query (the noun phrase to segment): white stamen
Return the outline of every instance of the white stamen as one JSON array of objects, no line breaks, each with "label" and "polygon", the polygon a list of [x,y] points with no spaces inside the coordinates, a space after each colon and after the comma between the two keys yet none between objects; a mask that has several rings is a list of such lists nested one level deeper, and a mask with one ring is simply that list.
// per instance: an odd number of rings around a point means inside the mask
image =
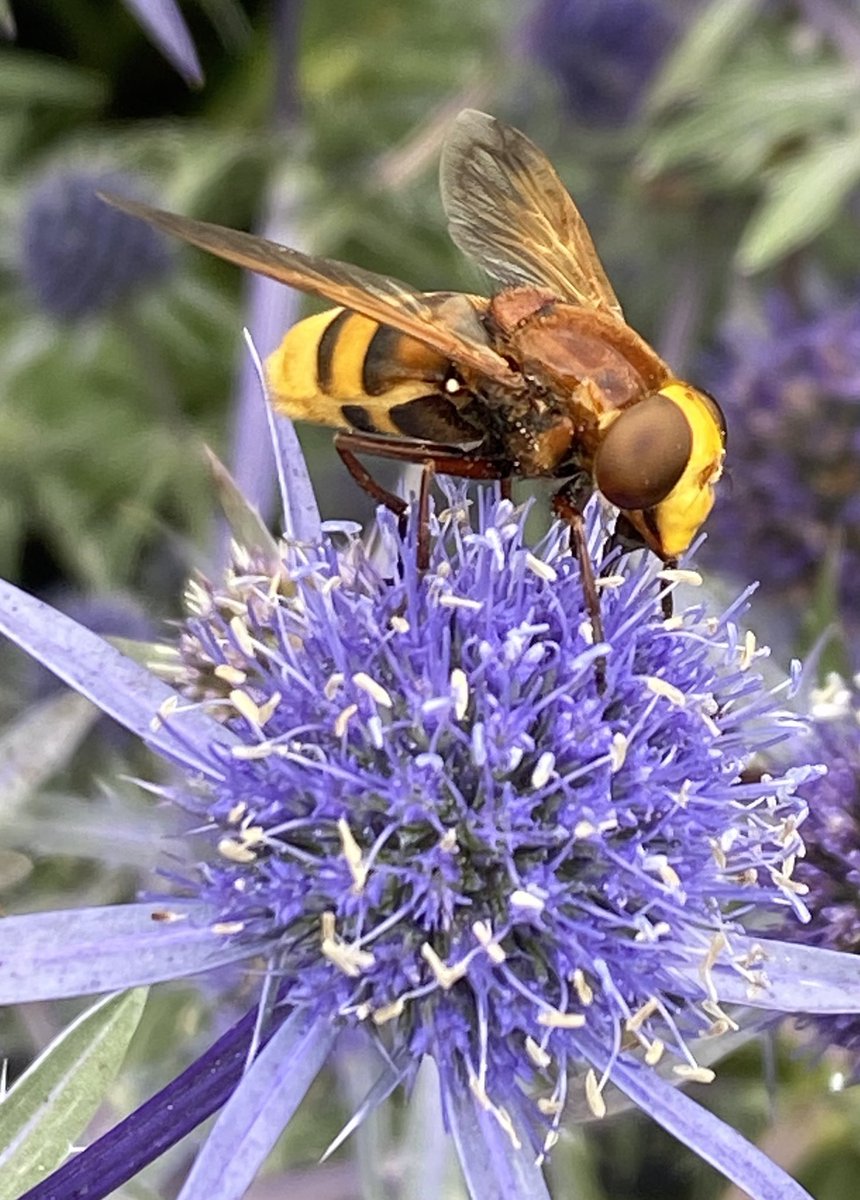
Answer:
[{"label": "white stamen", "polygon": [[526,565],[535,575],[549,583],[553,583],[557,581],[558,575],[556,570],[550,564],[539,558],[530,552],[527,552],[525,559]]},{"label": "white stamen", "polygon": [[621,732],[617,732],[613,734],[610,750],[610,769],[613,774],[618,772],[624,764],[626,757],[629,744],[629,740],[626,735]]},{"label": "white stamen", "polygon": [[350,720],[358,711],[358,705],[354,703],[349,705],[340,712],[336,718],[334,723],[333,730],[336,737],[340,738],[345,734]]},{"label": "white stamen", "polygon": [[453,854],[458,850],[457,833],[455,827],[450,827],[443,835],[438,844],[438,848],[444,853]]},{"label": "white stamen", "polygon": [[235,709],[248,723],[257,727],[261,725],[259,708],[250,695],[246,692],[236,689],[229,692],[229,699]]},{"label": "white stamen", "polygon": [[606,1105],[594,1070],[590,1067],[585,1078],[585,1091],[587,1104],[593,1115],[599,1120],[606,1116]]},{"label": "white stamen", "polygon": [[231,808],[227,815],[227,823],[233,825],[238,824],[245,814],[247,810],[247,803],[244,801],[239,801]]},{"label": "white stamen", "polygon": [[381,1025],[397,1018],[401,1015],[405,1007],[405,999],[401,997],[390,1003],[373,1011],[372,1018],[374,1024]]},{"label": "white stamen", "polygon": [[526,1051],[534,1065],[540,1069],[544,1069],[549,1066],[552,1061],[551,1055],[530,1036],[526,1036],[525,1045]]},{"label": "white stamen", "polygon": [[576,968],[573,973],[572,980],[579,999],[582,1004],[587,1007],[593,1002],[594,995],[592,987],[589,984],[582,969]]},{"label": "white stamen", "polygon": [[262,705],[259,708],[259,722],[260,727],[264,727],[271,718],[281,701],[281,694],[276,692]]},{"label": "white stamen", "polygon": [[536,912],[542,912],[545,908],[545,900],[529,891],[522,889],[517,889],[510,894],[510,904],[518,908]]},{"label": "white stamen", "polygon": [[483,602],[475,599],[449,594],[444,594],[439,597],[438,604],[443,607],[458,608],[474,611],[480,611],[483,607]]},{"label": "white stamen", "polygon": [[658,1009],[659,1005],[656,998],[652,997],[647,1001],[626,1020],[625,1027],[629,1032],[637,1032],[650,1018]]},{"label": "white stamen", "polygon": [[494,938],[490,924],[483,921],[475,921],[472,926],[473,935],[485,951],[492,962],[498,965],[505,961],[506,957],[505,951]]},{"label": "white stamen", "polygon": [[410,624],[403,616],[395,615],[390,618],[389,625],[397,634],[404,634],[410,631]]},{"label": "white stamen", "polygon": [[503,1107],[494,1105],[490,1100],[482,1083],[476,1076],[470,1076],[469,1082],[470,1088],[478,1101],[485,1110],[492,1115],[503,1130],[508,1136],[514,1149],[518,1151],[522,1148],[522,1144],[513,1125],[510,1115]]},{"label": "white stamen", "polygon": [[237,615],[230,620],[229,626],[239,648],[247,657],[252,658],[255,654],[255,647],[249,631],[241,617]]},{"label": "white stamen", "polygon": [[374,965],[375,959],[372,953],[361,950],[358,946],[341,941],[336,934],[334,914],[330,912],[322,913],[321,924],[322,935],[321,942],[321,953],[349,978],[356,978]]},{"label": "white stamen", "polygon": [[741,671],[746,671],[752,663],[755,656],[756,648],[756,640],[755,633],[751,630],[747,630],[745,634],[743,645],[740,650],[739,663],[739,667]]},{"label": "white stamen", "polygon": [[377,705],[390,709],[394,705],[391,696],[384,687],[365,672],[358,672],[352,675],[352,683],[371,697]]},{"label": "white stamen", "polygon": [[538,790],[542,789],[549,781],[553,773],[556,761],[555,756],[552,752],[547,751],[541,754],[531,776],[531,785],[533,789]]},{"label": "white stamen", "polygon": [[384,742],[384,734],[382,722],[377,714],[368,719],[366,727],[372,743],[375,749],[382,749]]},{"label": "white stamen", "polygon": [[600,590],[607,589],[611,590],[620,587],[625,581],[625,576],[618,574],[611,574],[613,575],[602,576],[595,579],[595,586]]},{"label": "white stamen", "polygon": [[440,986],[443,990],[447,991],[457,982],[465,976],[468,968],[468,959],[462,959],[451,967],[444,962],[429,943],[424,942],[421,947],[421,955],[427,963]]},{"label": "white stamen", "polygon": [[246,845],[231,838],[223,838],[218,843],[217,849],[220,855],[230,861],[239,864],[246,864],[255,861],[256,853]]},{"label": "white stamen", "polygon": [[450,689],[453,700],[456,719],[462,721],[465,717],[468,709],[469,697],[469,684],[467,676],[461,668],[457,667],[451,671],[450,680]]},{"label": "white stamen", "polygon": [[660,1061],[665,1050],[665,1044],[660,1038],[655,1038],[649,1046],[643,1059],[648,1066],[656,1066]]},{"label": "white stamen", "polygon": [[552,1028],[573,1029],[582,1028],[586,1023],[586,1018],[584,1014],[578,1013],[563,1012],[557,1009],[551,1008],[539,1011],[537,1019],[539,1024]]},{"label": "white stamen", "polygon": [[353,879],[353,893],[358,894],[362,893],[368,874],[368,868],[363,862],[361,849],[352,832],[345,818],[341,816],[337,823],[343,853]]},{"label": "white stamen", "polygon": [[692,587],[698,587],[702,585],[703,581],[702,575],[697,571],[689,569],[679,568],[665,568],[657,572],[657,577],[662,580],[681,584],[685,584]]},{"label": "white stamen", "polygon": [[645,684],[652,693],[658,696],[664,697],[677,706],[681,707],[685,706],[686,698],[684,694],[681,690],[665,680],[661,678],[652,676],[645,677]]},{"label": "white stamen", "polygon": [[215,666],[213,673],[216,677],[234,686],[241,686],[247,679],[247,674],[246,672],[228,664],[219,664]]},{"label": "white stamen", "polygon": [[696,1065],[682,1064],[678,1064],[673,1067],[673,1073],[684,1080],[701,1083],[711,1083],[716,1077],[715,1073],[712,1069]]}]

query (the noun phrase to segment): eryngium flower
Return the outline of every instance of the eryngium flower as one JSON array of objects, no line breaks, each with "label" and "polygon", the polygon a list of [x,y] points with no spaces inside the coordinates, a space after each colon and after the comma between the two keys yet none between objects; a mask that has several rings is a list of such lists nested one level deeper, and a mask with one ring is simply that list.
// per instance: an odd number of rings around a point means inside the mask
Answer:
[{"label": "eryngium flower", "polygon": [[172,888],[151,902],[102,910],[9,917],[0,924],[0,1001],[75,994],[176,977],[246,958],[267,964],[260,1005],[162,1093],[28,1194],[31,1199],[104,1196],[227,1101],[181,1198],[241,1197],[343,1028],[380,1045],[387,1065],[363,1112],[412,1076],[424,1054],[437,1062],[445,1107],[472,1197],[546,1198],[539,1166],[568,1108],[602,1115],[611,1083],[757,1198],[807,1196],[757,1150],[668,1082],[712,1077],[702,1058],[735,1026],[737,1001],[776,1011],[860,1011],[860,963],[852,957],[748,937],[744,930],[803,906],[792,872],[804,808],[794,793],[809,769],[744,782],[744,765],[793,727],[755,673],[757,650],[734,623],[742,605],[717,618],[696,607],[667,622],[659,614],[659,580],[645,561],[627,561],[602,589],[606,643],[595,645],[566,531],[556,528],[534,549],[524,541],[524,514],[484,494],[470,520],[461,497],[437,518],[430,571],[417,571],[414,527],[402,543],[393,520],[381,517],[382,552],[375,558],[350,531],[240,550],[223,582],[193,584],[180,644],[161,659],[186,699],[80,628],[5,584],[0,590],[1,626],[184,770],[163,796],[193,814],[195,861],[171,870]]},{"label": "eryngium flower", "polygon": [[141,198],[141,183],[124,173],[102,171],[66,170],[47,175],[32,190],[26,200],[21,235],[20,274],[37,304],[49,315],[60,320],[71,321],[106,311],[113,305],[162,280],[170,269],[171,255],[161,236],[149,227],[106,205],[97,195],[98,191],[112,192],[132,198]]},{"label": "eryngium flower", "polygon": [[675,24],[661,0],[541,0],[525,27],[526,45],[536,60],[556,79],[571,113],[584,123],[599,125],[619,125],[632,116],[644,91],[672,40]]},{"label": "eryngium flower", "polygon": [[[803,829],[807,855],[799,862],[796,876],[808,889],[814,920],[804,926],[793,926],[791,936],[817,946],[860,954],[860,696],[835,676],[817,696],[814,710],[817,715],[813,729],[815,756],[827,765],[827,774],[803,785],[801,791],[809,806],[809,817]],[[815,1025],[821,1041],[851,1051],[857,1066],[860,1049],[860,1019],[856,1016],[843,1015],[817,1019]]]},{"label": "eryngium flower", "polygon": [[761,580],[763,599],[775,600],[798,621],[807,613],[828,559],[838,561],[838,596],[846,623],[856,631],[856,598],[860,591],[860,300],[829,299],[804,316],[784,294],[772,293],[757,314],[739,313],[728,322],[720,354],[712,368],[708,384],[725,409],[731,437],[731,486],[723,491],[709,523],[709,536],[701,554],[708,565],[746,581],[752,574]]}]

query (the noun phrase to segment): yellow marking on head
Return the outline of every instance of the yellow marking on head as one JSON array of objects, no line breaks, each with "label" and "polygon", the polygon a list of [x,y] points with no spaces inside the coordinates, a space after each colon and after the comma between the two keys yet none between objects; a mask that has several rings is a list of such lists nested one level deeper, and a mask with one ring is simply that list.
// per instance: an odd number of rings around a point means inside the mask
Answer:
[{"label": "yellow marking on head", "polygon": [[720,410],[711,398],[683,381],[671,380],[659,391],[678,405],[689,423],[692,434],[692,447],[688,463],[674,488],[652,511],[660,537],[659,551],[666,557],[674,557],[686,550],[710,512],[714,502],[714,486],[720,477],[725,453],[725,431]]}]

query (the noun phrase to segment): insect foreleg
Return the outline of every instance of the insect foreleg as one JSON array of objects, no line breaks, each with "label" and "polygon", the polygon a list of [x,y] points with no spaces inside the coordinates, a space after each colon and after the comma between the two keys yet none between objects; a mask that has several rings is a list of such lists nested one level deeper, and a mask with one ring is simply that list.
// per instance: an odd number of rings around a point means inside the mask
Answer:
[{"label": "insect foreleg", "polygon": [[[673,592],[667,589],[663,594],[661,598],[661,608],[664,619],[669,620],[674,614]],[[664,561],[664,569],[671,570],[677,569],[678,565],[678,560],[676,557],[668,558]]]},{"label": "insect foreleg", "polygon": [[[553,510],[558,517],[567,523],[570,530],[571,551],[576,555],[580,571],[586,607],[591,621],[594,641],[601,642],[605,639],[598,591],[592,562],[590,557],[584,518],[581,510],[576,501],[576,481],[572,480],[556,493],[552,501]],[[599,671],[599,678],[602,686],[603,667]]]}]

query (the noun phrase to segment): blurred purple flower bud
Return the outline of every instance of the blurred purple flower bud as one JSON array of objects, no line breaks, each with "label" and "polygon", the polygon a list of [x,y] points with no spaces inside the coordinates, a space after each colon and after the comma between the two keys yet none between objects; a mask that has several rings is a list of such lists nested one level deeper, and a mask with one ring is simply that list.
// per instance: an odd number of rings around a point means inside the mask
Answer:
[{"label": "blurred purple flower bud", "polygon": [[103,203],[95,193],[105,191],[139,199],[143,190],[138,181],[122,172],[65,170],[50,174],[35,185],[26,201],[21,233],[21,275],[38,305],[53,318],[70,321],[105,312],[114,304],[165,278],[173,256],[160,236],[143,222],[137,221]]}]

